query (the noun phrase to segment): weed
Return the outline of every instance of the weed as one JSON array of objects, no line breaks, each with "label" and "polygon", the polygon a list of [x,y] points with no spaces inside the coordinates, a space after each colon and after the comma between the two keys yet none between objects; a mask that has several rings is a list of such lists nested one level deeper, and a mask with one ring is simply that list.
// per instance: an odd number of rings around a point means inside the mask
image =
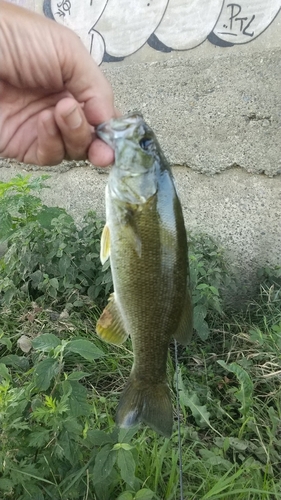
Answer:
[{"label": "weed", "polygon": [[110,271],[107,264],[102,268],[99,258],[100,238],[103,224],[92,211],[84,218],[82,230],[77,228],[72,217],[63,209],[44,206],[39,198],[29,193],[35,190],[40,191],[45,185],[46,176],[33,180],[19,176],[6,184],[0,182],[0,205],[1,221],[0,242],[6,240],[9,248],[0,261],[1,278],[0,295],[3,304],[9,304],[12,299],[23,297],[28,293],[31,298],[36,299],[44,296],[44,300],[58,304],[62,303],[66,310],[82,307],[87,302],[93,301],[100,305],[104,304],[112,284]]},{"label": "weed", "polygon": [[[111,287],[110,272],[99,264],[99,244],[102,222],[92,213],[87,216],[82,228],[77,228],[72,218],[62,209],[45,207],[33,192],[42,189],[45,179],[34,180],[19,177],[8,183],[0,183],[1,238],[6,240],[8,248],[0,263],[0,497],[4,500],[174,500],[179,497],[179,456],[177,431],[168,441],[144,427],[125,430],[116,428],[114,422],[116,403],[133,364],[130,339],[121,348],[105,344],[94,334],[94,325]],[[179,349],[179,385],[180,413],[174,419],[180,419],[184,498],[190,500],[262,500],[281,499],[280,455],[281,451],[281,392],[280,387],[281,365],[281,327],[279,270],[266,270],[258,297],[242,313],[225,311],[222,298],[222,289],[232,281],[221,250],[211,239],[202,236],[190,239],[190,268],[197,335],[187,349]],[[174,371],[173,350],[167,366],[169,379],[173,380]]]},{"label": "weed", "polygon": [[223,249],[219,247],[213,239],[204,235],[196,235],[196,237],[189,235],[189,250],[190,276],[194,317],[194,328],[202,340],[206,340],[210,333],[208,321],[210,314],[217,316],[223,314],[222,306],[223,302],[222,297],[222,293],[225,288],[233,285],[235,279],[231,275],[230,270],[225,261]]}]

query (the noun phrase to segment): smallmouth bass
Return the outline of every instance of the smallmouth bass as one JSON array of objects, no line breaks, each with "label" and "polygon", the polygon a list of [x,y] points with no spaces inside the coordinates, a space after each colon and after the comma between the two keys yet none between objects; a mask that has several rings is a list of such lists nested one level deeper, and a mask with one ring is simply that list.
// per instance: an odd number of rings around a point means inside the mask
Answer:
[{"label": "smallmouth bass", "polygon": [[102,234],[101,245],[101,260],[103,264],[109,257],[112,272],[114,291],[96,326],[97,334],[106,341],[121,345],[130,334],[132,341],[134,361],[128,382],[121,396],[117,410],[116,421],[120,427],[130,427],[142,421],[167,438],[171,435],[173,424],[173,411],[169,387],[167,383],[166,370],[169,343],[173,337],[185,346],[192,336],[192,308],[189,289],[188,256],[186,231],[180,202],[175,189],[172,173],[152,130],[138,113],[131,113],[123,117],[111,120],[97,127],[97,135],[115,150],[115,162],[110,173],[106,190],[106,224]]}]

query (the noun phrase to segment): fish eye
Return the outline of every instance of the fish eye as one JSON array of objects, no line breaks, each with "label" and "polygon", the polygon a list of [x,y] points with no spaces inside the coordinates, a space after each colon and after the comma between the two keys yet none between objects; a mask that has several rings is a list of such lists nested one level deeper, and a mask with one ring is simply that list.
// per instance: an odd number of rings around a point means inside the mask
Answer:
[{"label": "fish eye", "polygon": [[139,143],[140,147],[144,150],[146,151],[149,150],[150,147],[152,143],[152,140],[150,138],[144,137],[139,141]]}]

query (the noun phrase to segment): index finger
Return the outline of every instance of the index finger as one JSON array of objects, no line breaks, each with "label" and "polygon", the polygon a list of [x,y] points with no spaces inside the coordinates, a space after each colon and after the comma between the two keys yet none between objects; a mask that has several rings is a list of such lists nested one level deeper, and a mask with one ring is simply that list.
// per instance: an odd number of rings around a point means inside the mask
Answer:
[{"label": "index finger", "polygon": [[62,56],[64,59],[62,67],[64,83],[67,90],[69,90],[76,100],[84,104],[84,112],[88,122],[92,125],[97,125],[102,122],[106,121],[115,116],[114,99],[112,88],[109,82],[99,67],[95,62],[79,38],[71,31],[65,28],[66,34],[68,35],[65,44],[67,48]]}]

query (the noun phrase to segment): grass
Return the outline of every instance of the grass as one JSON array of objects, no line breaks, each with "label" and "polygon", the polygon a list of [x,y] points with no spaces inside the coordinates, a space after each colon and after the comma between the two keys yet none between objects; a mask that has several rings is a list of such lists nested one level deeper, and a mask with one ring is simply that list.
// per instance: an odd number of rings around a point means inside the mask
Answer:
[{"label": "grass", "polygon": [[[189,252],[195,334],[189,348],[177,347],[178,367],[175,362],[175,345],[171,343],[168,365],[168,377],[173,394],[175,426],[171,439],[165,439],[144,426],[127,430],[115,428],[114,417],[119,397],[129,375],[133,360],[130,339],[121,348],[105,344],[95,335],[95,323],[112,286],[110,270],[101,266],[99,259],[100,236],[103,223],[92,212],[86,216],[82,229],[77,228],[73,219],[62,209],[47,207],[33,194],[44,188],[45,178],[33,179],[19,176],[8,183],[0,183],[0,241],[7,240],[7,251],[0,260],[0,498],[4,500],[216,500],[281,500],[281,269],[264,269],[260,275],[260,294],[241,311],[226,310],[222,298],[222,289],[232,290],[233,281],[230,271],[224,260],[223,251],[212,239],[203,235],[190,238]],[[180,428],[182,464],[182,496],[180,490],[180,482],[178,422]],[[176,373],[178,382],[179,413],[177,409]]]},{"label": "grass", "polygon": [[[183,384],[179,415],[181,431],[184,500],[230,499],[281,499],[281,483],[280,459],[281,449],[281,406],[280,402],[281,386],[281,318],[279,289],[262,287],[257,301],[250,303],[244,312],[229,314],[222,319],[219,315],[213,317],[211,335],[206,342],[195,337],[188,349],[179,348],[180,373]],[[114,416],[119,394],[130,371],[132,360],[130,341],[121,347],[108,346],[95,337],[93,325],[98,311],[86,309],[66,315],[61,315],[30,302],[18,301],[2,311],[0,322],[2,334],[1,357],[13,353],[22,356],[20,349],[16,347],[17,340],[23,335],[33,338],[46,333],[52,333],[63,339],[83,338],[92,340],[105,355],[93,363],[72,353],[64,359],[63,373],[84,372],[88,374],[83,380],[92,411],[78,423],[87,421],[88,428],[109,434],[116,431],[114,425]],[[151,498],[170,500],[179,498],[178,438],[176,429],[170,440],[159,437],[152,430],[142,427],[129,434],[125,441],[134,460],[133,480],[131,484],[125,482],[118,468],[108,479],[107,487],[96,488],[92,492],[93,469],[84,467],[92,457],[88,447],[82,450],[80,460],[72,473],[74,483],[72,497],[65,486],[68,475],[58,474],[54,478],[54,465],[48,465],[53,474],[31,474],[32,481],[42,489],[42,497],[90,499],[115,499]],[[24,372],[11,365],[14,386],[30,384],[30,371]],[[171,348],[168,370],[170,381],[174,373],[174,354]],[[4,498],[18,500],[24,496],[14,497],[3,490]],[[57,439],[52,430],[48,446]],[[123,446],[120,435],[113,446]],[[101,450],[107,447],[106,438],[97,449]],[[33,351],[25,356],[35,363]],[[19,458],[15,454],[14,460],[18,468]],[[13,346],[8,345],[5,339],[9,339]],[[38,452],[44,454],[42,445]],[[144,492],[142,496],[137,497],[138,492]],[[250,390],[246,384],[250,380]]]}]

